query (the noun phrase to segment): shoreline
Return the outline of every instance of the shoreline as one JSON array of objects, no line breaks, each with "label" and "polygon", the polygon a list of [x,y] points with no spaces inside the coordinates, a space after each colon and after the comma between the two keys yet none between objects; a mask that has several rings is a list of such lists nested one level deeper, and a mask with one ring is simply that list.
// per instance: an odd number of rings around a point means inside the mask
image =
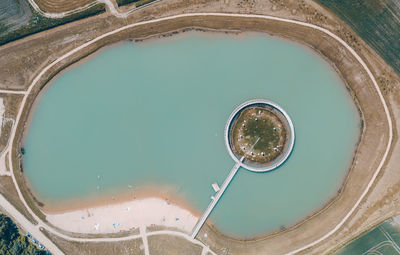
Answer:
[{"label": "shoreline", "polygon": [[[360,124],[360,128],[357,136],[358,138],[353,150],[352,156],[349,162],[346,172],[337,189],[332,195],[316,209],[310,212],[282,229],[266,232],[245,238],[235,234],[225,233],[218,229],[215,223],[209,219],[205,223],[220,235],[230,240],[247,241],[254,241],[266,239],[295,229],[327,210],[334,202],[338,200],[347,181],[348,176],[352,169],[362,137],[364,133],[364,118],[357,99],[353,97],[353,92],[334,63],[321,53],[307,44],[294,40],[265,32],[246,30],[241,31],[237,30],[217,29],[211,29],[198,27],[178,29],[138,38],[130,37],[114,42],[105,45],[82,57],[77,60],[72,61],[65,67],[60,69],[45,82],[34,97],[28,110],[27,117],[23,124],[23,134],[20,142],[22,145],[29,127],[33,111],[41,96],[57,78],[66,72],[90,59],[110,47],[117,47],[121,44],[125,43],[142,44],[164,39],[169,40],[173,40],[178,36],[185,36],[185,33],[199,33],[217,37],[232,36],[236,37],[240,40],[250,35],[258,34],[291,43],[301,47],[308,52],[321,58],[327,65],[339,80],[357,110]],[[43,207],[37,203],[41,203],[40,197],[34,192],[24,173],[22,173],[23,182],[28,187],[28,191],[33,199],[38,209],[46,216],[59,214],[72,213],[118,205],[122,206],[126,203],[142,200],[151,199],[160,199],[165,201],[169,201],[181,209],[186,211],[199,218],[203,212],[195,209],[190,203],[173,192],[167,194],[167,196],[161,195],[166,189],[159,189],[145,188],[133,201],[130,195],[120,189],[113,189],[110,193],[118,192],[118,199],[112,200],[109,194],[103,194],[89,198],[67,200],[62,206],[46,206],[45,202]],[[107,201],[103,200],[108,197]]]},{"label": "shoreline", "polygon": [[198,218],[187,208],[183,208],[167,199],[155,197],[147,197],[139,199],[116,203],[112,203],[88,208],[62,212],[55,214],[46,214],[46,218],[50,224],[65,231],[83,234],[99,234],[116,233],[122,231],[127,231],[143,227],[163,226],[164,227],[177,229],[189,234],[197,222]]},{"label": "shoreline", "polygon": [[[168,203],[177,205],[197,216],[201,214],[198,209],[193,206],[182,196],[178,194],[171,188],[158,188],[155,185],[142,187],[138,190],[133,189],[127,190],[118,189],[118,188],[105,191],[100,191],[99,193],[81,198],[59,199],[60,203],[49,201],[44,201],[44,205],[40,208],[43,213],[48,214],[57,214],[100,207],[110,205],[116,205],[149,198],[155,198],[163,200]],[[37,198],[37,196],[33,191],[33,195]]]}]

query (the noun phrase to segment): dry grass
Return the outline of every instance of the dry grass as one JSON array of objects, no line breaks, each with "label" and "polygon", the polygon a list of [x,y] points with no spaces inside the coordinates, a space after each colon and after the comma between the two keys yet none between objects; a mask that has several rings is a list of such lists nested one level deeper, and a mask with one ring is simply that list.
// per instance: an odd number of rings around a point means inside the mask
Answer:
[{"label": "dry grass", "polygon": [[0,176],[0,193],[20,212],[32,223],[36,223],[36,221],[32,218],[19,198],[13,182],[11,178],[12,177],[4,176]]},{"label": "dry grass", "polygon": [[202,251],[202,247],[196,244],[190,242],[183,238],[174,236],[164,235],[157,235],[148,237],[149,250],[150,254],[155,255],[201,255]]},{"label": "dry grass", "polygon": [[141,238],[136,239],[127,241],[115,242],[72,242],[55,236],[46,231],[42,231],[50,240],[66,254],[71,255],[86,255],[109,254],[128,255],[132,254],[139,255],[144,255],[144,250],[142,240]]},{"label": "dry grass", "polygon": [[18,110],[19,107],[23,97],[23,95],[9,94],[5,94],[1,93],[0,96],[3,100],[3,103],[5,110],[3,117],[4,117],[2,124],[1,128],[0,143],[0,151],[3,151],[7,145],[10,135],[13,124],[13,120],[15,120]]},{"label": "dry grass", "polygon": [[[23,204],[20,200],[16,189],[11,177],[7,176],[0,176],[0,193],[22,213],[27,219],[33,223],[35,223],[34,219],[30,215]],[[15,119],[17,114],[18,108],[20,105],[23,95],[1,94],[0,95],[3,99],[3,103],[6,110],[4,114],[5,118]],[[3,122],[2,130],[0,138],[0,149],[2,152],[5,148],[9,140],[13,122],[12,121]],[[8,161],[6,159],[6,165],[8,172],[9,170]]]}]

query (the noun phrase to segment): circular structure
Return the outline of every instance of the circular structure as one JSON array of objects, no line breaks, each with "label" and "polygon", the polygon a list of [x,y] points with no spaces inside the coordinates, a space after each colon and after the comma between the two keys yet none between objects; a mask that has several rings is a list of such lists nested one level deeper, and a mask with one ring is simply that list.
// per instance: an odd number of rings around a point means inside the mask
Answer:
[{"label": "circular structure", "polygon": [[228,150],[232,158],[242,167],[254,172],[264,172],[272,170],[280,166],[289,156],[293,148],[295,136],[293,123],[287,113],[281,107],[274,103],[266,100],[258,99],[248,101],[240,105],[233,111],[228,120],[225,127],[225,142]]}]

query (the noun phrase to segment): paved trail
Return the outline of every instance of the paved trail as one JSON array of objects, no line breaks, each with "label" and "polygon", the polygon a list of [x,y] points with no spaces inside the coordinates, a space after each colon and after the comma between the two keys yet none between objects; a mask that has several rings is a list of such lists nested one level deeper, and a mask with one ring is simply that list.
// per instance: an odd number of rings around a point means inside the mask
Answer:
[{"label": "paved trail", "polygon": [[0,89],[0,93],[9,94],[23,94],[23,95],[27,93],[26,91],[9,90]]}]

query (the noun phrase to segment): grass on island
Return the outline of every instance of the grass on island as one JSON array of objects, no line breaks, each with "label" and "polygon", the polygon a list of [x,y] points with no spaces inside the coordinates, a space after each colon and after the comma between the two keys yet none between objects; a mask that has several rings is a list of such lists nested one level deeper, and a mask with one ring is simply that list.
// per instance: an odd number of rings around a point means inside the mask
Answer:
[{"label": "grass on island", "polygon": [[279,118],[270,110],[263,107],[250,107],[243,110],[235,120],[232,126],[232,140],[234,152],[241,157],[244,156],[246,160],[259,163],[266,163],[274,159],[282,152],[286,138],[286,131],[285,127]]}]

